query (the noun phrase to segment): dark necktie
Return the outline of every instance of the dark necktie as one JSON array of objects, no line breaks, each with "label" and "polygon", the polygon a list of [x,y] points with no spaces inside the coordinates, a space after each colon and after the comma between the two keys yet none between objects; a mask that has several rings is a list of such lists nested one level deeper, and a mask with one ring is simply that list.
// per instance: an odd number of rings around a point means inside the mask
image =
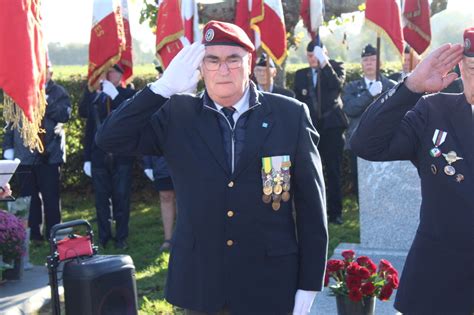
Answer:
[{"label": "dark necktie", "polygon": [[235,108],[231,107],[224,107],[223,106],[222,111],[227,119],[231,126],[231,128],[234,128],[235,123],[233,117],[234,111],[235,113]]}]

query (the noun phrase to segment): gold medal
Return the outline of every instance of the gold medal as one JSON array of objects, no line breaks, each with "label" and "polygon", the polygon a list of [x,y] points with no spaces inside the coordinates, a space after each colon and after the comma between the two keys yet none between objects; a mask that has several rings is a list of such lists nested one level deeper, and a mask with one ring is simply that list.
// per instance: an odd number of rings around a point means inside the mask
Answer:
[{"label": "gold medal", "polygon": [[278,201],[273,201],[272,205],[272,209],[275,211],[278,211],[280,208],[280,202]]},{"label": "gold medal", "polygon": [[265,193],[262,197],[262,201],[267,204],[271,202],[271,196],[269,195],[265,195]]},{"label": "gold medal", "polygon": [[282,200],[285,202],[287,202],[290,198],[290,193],[288,191],[284,191],[286,192],[283,192],[282,196]]},{"label": "gold medal", "polygon": [[273,188],[273,193],[278,195],[282,193],[283,189],[281,185],[280,184],[276,184]]},{"label": "gold medal", "polygon": [[270,196],[271,195],[273,190],[271,186],[264,186],[263,189],[263,193],[268,196]]}]

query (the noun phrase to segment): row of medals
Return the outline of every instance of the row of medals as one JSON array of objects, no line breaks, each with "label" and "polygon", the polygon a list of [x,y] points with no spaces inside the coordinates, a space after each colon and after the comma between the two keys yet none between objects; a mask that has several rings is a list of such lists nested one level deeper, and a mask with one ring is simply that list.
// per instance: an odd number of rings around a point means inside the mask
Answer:
[{"label": "row of medals", "polygon": [[287,202],[290,198],[290,180],[291,176],[288,168],[277,171],[273,170],[268,173],[263,174],[264,178],[263,187],[263,194],[262,199],[264,203],[272,203],[272,209],[276,211],[280,209],[281,202]]},{"label": "row of medals", "polygon": [[[438,147],[434,147],[434,148],[430,150],[431,157],[432,156],[436,158],[442,155],[443,155],[448,164],[443,169],[445,174],[449,176],[452,176],[456,174],[456,179],[457,182],[460,182],[464,180],[464,176],[461,174],[457,174],[456,173],[456,169],[451,164],[464,158],[457,156],[457,153],[454,151],[450,151],[446,154],[442,153]],[[431,170],[434,175],[436,175],[437,171],[436,165],[432,164],[431,166]]]}]

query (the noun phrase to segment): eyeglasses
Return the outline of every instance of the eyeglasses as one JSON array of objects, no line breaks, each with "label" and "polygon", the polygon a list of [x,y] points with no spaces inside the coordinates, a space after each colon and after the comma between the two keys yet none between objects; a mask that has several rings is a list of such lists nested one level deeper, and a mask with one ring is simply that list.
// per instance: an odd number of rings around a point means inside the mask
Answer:
[{"label": "eyeglasses", "polygon": [[203,60],[204,67],[209,71],[216,71],[220,69],[222,62],[226,65],[228,70],[230,70],[237,69],[241,67],[243,62],[243,57],[239,56],[230,56],[232,57],[228,57],[225,61],[218,60],[220,59],[213,57],[205,57]]}]

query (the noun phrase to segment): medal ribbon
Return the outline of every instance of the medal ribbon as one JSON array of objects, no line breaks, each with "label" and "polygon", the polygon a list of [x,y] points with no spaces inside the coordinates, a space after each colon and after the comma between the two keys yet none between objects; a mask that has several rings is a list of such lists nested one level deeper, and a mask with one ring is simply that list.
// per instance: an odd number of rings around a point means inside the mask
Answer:
[{"label": "medal ribbon", "polygon": [[433,135],[432,141],[435,146],[435,147],[439,147],[440,145],[444,143],[447,135],[447,132],[436,129]]}]

